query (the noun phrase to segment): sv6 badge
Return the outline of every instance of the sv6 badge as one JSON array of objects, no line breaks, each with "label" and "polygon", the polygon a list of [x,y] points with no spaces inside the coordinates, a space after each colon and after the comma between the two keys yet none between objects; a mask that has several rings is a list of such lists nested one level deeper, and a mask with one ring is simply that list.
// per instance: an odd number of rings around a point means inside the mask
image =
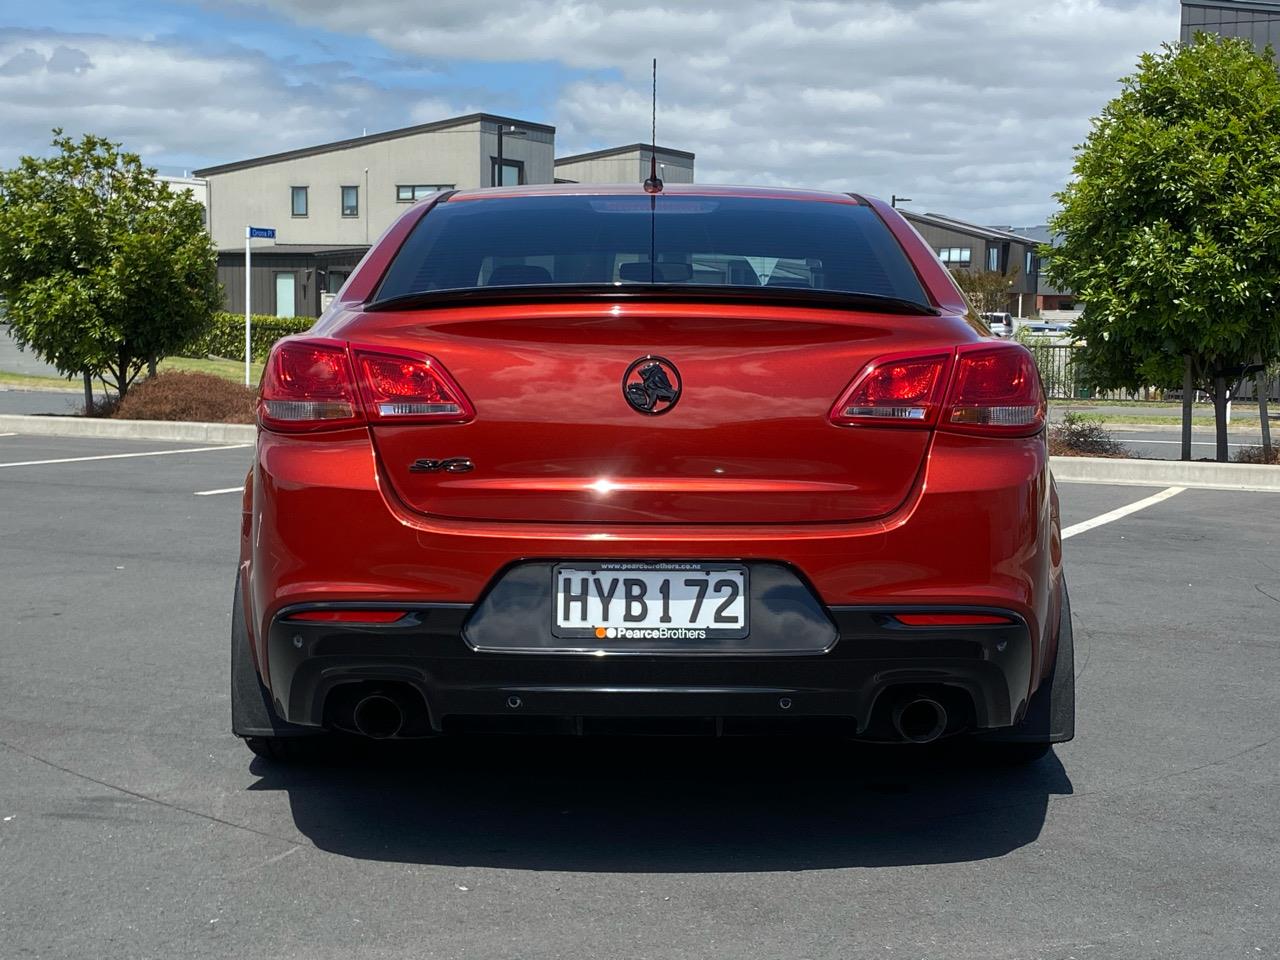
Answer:
[{"label": "sv6 badge", "polygon": [[410,465],[409,470],[414,473],[435,473],[439,472],[456,473],[465,473],[474,470],[474,464],[470,458],[461,457],[444,459],[433,459],[425,458],[417,460]]}]

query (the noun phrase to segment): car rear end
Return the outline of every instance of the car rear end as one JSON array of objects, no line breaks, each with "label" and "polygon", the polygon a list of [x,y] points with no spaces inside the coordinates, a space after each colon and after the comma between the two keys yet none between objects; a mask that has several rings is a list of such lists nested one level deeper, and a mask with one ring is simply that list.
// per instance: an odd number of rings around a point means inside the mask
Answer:
[{"label": "car rear end", "polygon": [[[496,191],[449,195],[410,211],[374,249],[313,333],[278,343],[264,373],[257,461],[246,490],[241,573],[243,625],[276,735],[339,728],[376,736],[421,736],[461,730],[731,732],[831,729],[870,739],[927,741],[952,732],[1013,730],[1055,663],[1061,547],[1043,434],[1044,397],[1029,353],[983,336],[942,266],[906,223],[882,203],[852,196],[689,187],[652,196],[635,189]],[[241,735],[266,735],[246,722]]]}]

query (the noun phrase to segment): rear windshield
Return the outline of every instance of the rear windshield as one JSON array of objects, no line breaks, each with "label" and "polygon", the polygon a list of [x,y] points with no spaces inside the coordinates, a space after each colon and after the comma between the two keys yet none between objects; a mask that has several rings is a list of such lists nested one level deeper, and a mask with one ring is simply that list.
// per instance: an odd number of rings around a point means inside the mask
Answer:
[{"label": "rear windshield", "polygon": [[924,303],[928,301],[904,252],[874,211],[865,205],[801,200],[663,194],[656,196],[528,196],[444,202],[423,217],[394,260],[375,299],[381,300],[427,292],[508,286],[557,285],[586,286],[644,284],[682,284],[717,287],[794,288],[876,295]]}]

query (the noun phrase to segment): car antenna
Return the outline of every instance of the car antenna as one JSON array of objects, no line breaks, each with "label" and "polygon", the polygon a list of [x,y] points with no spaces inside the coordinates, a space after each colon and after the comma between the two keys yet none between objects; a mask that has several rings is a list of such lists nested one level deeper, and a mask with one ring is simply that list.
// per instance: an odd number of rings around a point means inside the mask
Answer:
[{"label": "car antenna", "polygon": [[651,154],[650,175],[644,182],[644,188],[647,193],[653,194],[662,193],[664,186],[663,181],[658,177],[656,154],[656,79],[657,61],[656,56],[652,62],[653,77],[652,82],[651,142]]}]

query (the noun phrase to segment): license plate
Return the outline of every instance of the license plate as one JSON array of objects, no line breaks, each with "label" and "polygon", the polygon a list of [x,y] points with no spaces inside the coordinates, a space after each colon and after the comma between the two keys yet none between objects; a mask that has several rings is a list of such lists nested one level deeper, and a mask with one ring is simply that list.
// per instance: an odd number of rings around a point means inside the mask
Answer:
[{"label": "license plate", "polygon": [[554,568],[554,606],[552,632],[556,637],[610,641],[741,639],[748,635],[749,582],[745,565],[692,563],[612,563],[599,565],[567,564]]}]

